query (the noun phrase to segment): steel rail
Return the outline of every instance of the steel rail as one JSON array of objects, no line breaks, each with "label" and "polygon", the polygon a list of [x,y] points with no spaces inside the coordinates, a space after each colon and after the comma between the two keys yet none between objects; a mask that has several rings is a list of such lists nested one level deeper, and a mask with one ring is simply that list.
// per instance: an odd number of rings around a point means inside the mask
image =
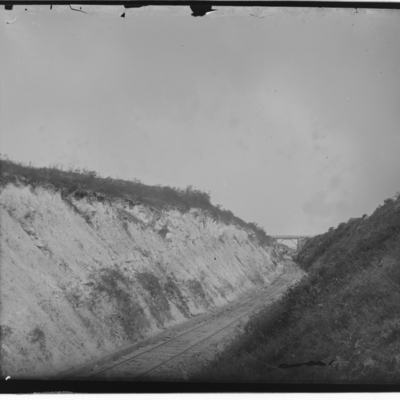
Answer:
[{"label": "steel rail", "polygon": [[[240,319],[244,317],[248,313],[243,313],[242,315],[227,325],[212,334],[201,340],[197,342],[193,345],[184,350],[167,360],[148,370],[133,378],[133,379],[137,379],[156,369],[169,362],[195,347],[226,329],[235,323]],[[261,295],[253,299],[254,300],[255,300],[259,297],[261,297]]]},{"label": "steel rail", "polygon": [[[95,373],[88,376],[88,380],[89,379],[102,374],[107,371],[114,369],[119,366],[127,363],[139,357],[144,354],[149,353],[153,351],[158,348],[163,346],[185,336],[199,329],[205,325],[212,323],[214,321],[207,321],[177,336],[159,344],[149,349],[143,351],[127,359],[103,369]],[[145,375],[150,372],[169,362],[188,351],[194,347],[207,340],[224,330],[228,328],[240,319],[247,315],[249,310],[248,310],[242,314],[227,325],[203,339],[197,342],[193,345],[189,347],[168,359],[145,371],[131,378],[131,380],[134,380]],[[264,292],[242,304],[238,309],[244,308],[248,304],[255,301],[261,297],[266,295],[265,290]],[[274,282],[278,283],[284,273],[282,273],[276,278]]]}]

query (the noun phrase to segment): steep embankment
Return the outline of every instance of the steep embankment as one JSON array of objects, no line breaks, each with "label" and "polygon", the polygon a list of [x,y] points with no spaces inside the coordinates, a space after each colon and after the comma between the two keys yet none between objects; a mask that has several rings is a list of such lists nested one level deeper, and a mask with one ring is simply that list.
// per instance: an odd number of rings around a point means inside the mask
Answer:
[{"label": "steep embankment", "polygon": [[15,183],[4,184],[0,192],[1,231],[1,360],[2,374],[14,377],[49,377],[59,372],[96,358],[188,319],[194,315],[208,312],[255,288],[265,287],[280,274],[283,265],[273,247],[261,246],[250,230],[217,221],[206,211],[199,209],[182,212],[174,208],[160,210],[124,199],[113,198],[91,192],[63,194],[52,186],[30,185],[14,179]]},{"label": "steep embankment", "polygon": [[[287,292],[283,299],[254,317],[246,327],[246,335],[238,340],[200,374],[191,379],[304,383],[400,383],[400,194],[391,199],[387,199],[370,217],[353,218],[324,234],[310,239],[299,254],[297,260],[308,276]],[[303,364],[311,361],[311,367]]]}]

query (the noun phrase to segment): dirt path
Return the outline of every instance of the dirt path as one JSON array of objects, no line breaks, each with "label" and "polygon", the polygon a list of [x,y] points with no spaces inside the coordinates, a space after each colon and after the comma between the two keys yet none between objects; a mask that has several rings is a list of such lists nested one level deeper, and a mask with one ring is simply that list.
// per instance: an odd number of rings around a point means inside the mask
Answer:
[{"label": "dirt path", "polygon": [[287,288],[299,280],[304,274],[292,261],[286,260],[284,272],[269,286],[265,290],[253,293],[232,303],[210,314],[195,319],[177,327],[170,329],[162,334],[117,353],[99,362],[94,366],[88,366],[72,374],[67,378],[97,380],[184,381],[188,375],[192,373],[210,360],[227,345],[237,335],[242,333],[242,329],[250,315],[265,305],[270,304],[281,296]]}]

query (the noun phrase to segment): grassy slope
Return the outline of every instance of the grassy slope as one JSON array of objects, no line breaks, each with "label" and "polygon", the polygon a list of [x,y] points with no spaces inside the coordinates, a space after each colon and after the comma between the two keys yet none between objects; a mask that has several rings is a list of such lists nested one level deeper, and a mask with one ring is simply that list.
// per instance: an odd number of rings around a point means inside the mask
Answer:
[{"label": "grassy slope", "polygon": [[231,211],[222,209],[220,205],[214,206],[210,200],[210,194],[189,186],[185,189],[158,185],[154,186],[146,185],[138,180],[125,180],[100,177],[95,171],[78,169],[65,171],[57,167],[44,167],[40,168],[26,165],[2,158],[0,162],[0,186],[23,179],[31,185],[51,185],[60,190],[65,199],[69,194],[78,197],[83,197],[92,192],[108,197],[127,199],[136,204],[142,204],[159,210],[174,207],[185,213],[192,208],[199,208],[208,212],[214,219],[223,221],[228,224],[233,224],[252,231],[256,240],[262,245],[273,245],[273,239],[266,234],[264,230],[255,223],[247,223],[234,215]]},{"label": "grassy slope", "polygon": [[[247,381],[291,383],[400,383],[400,196],[395,200],[389,199],[368,218],[351,219],[326,233],[310,240],[298,256],[301,267],[308,272],[308,277],[290,290],[282,300],[255,315],[246,327],[246,334],[237,340],[217,359],[199,374],[190,378],[194,380],[221,381]],[[303,366],[296,368],[276,368],[282,364],[304,363],[311,360],[327,363],[334,360],[330,366]]]}]

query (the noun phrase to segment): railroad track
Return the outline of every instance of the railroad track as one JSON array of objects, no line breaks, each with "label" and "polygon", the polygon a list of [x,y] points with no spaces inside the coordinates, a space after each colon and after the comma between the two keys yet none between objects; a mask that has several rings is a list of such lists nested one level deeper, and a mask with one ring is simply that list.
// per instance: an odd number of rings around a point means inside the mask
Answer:
[{"label": "railroad track", "polygon": [[231,337],[238,325],[252,313],[262,306],[271,303],[283,294],[287,287],[302,276],[301,271],[291,267],[287,272],[280,275],[265,291],[252,297],[247,301],[235,307],[228,308],[210,315],[209,319],[173,337],[164,336],[161,343],[149,345],[128,354],[94,369],[79,377],[88,380],[127,380],[131,381],[166,380],[179,380],[182,370],[182,365],[188,364],[188,359],[204,356],[204,349],[215,343],[220,350],[219,344],[223,342],[226,337]]}]

